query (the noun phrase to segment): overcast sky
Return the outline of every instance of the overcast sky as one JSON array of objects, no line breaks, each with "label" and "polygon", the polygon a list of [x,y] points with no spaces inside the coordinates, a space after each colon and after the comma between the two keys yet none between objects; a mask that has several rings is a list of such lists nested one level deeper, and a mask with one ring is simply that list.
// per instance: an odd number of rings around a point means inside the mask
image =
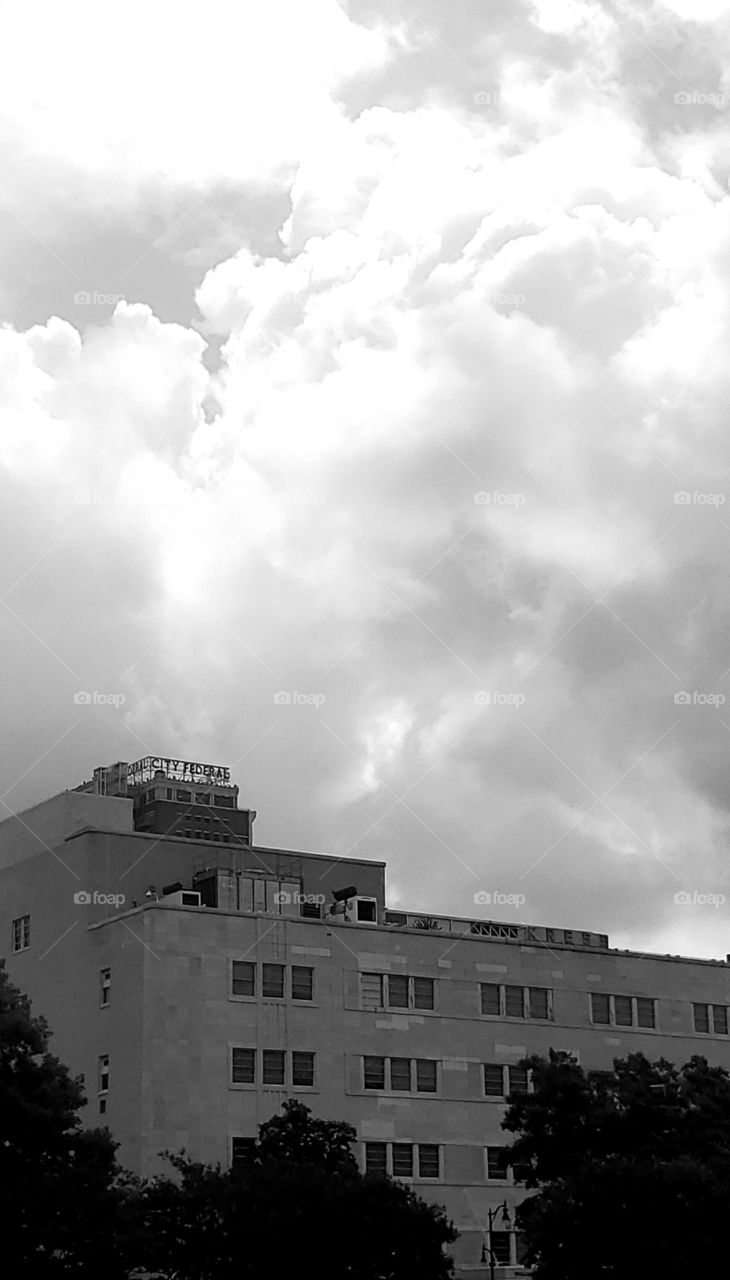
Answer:
[{"label": "overcast sky", "polygon": [[[615,945],[720,957],[730,950],[730,524],[729,353],[730,287],[730,0],[418,0],[408,4],[361,0],[126,0],[4,0],[0,5],[0,393],[1,685],[0,791],[6,815],[85,779],[98,764],[160,753],[229,765],[265,844],[387,860],[391,906],[601,930]],[[479,892],[520,897],[519,907],[474,905]]]}]

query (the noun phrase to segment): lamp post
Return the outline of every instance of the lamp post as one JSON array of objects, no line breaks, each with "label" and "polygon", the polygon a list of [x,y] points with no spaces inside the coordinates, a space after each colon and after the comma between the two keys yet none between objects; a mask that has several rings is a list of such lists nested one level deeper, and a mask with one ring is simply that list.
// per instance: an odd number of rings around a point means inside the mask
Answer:
[{"label": "lamp post", "polygon": [[[495,1257],[492,1239],[492,1234],[495,1220],[500,1213],[501,1215],[501,1220],[508,1229],[511,1227],[511,1220],[506,1200],[500,1205],[487,1211],[488,1223],[487,1229],[489,1242],[488,1246],[490,1271],[490,1280],[494,1280],[495,1274]],[[481,1253],[481,1262],[487,1262],[487,1247],[483,1242]]]}]

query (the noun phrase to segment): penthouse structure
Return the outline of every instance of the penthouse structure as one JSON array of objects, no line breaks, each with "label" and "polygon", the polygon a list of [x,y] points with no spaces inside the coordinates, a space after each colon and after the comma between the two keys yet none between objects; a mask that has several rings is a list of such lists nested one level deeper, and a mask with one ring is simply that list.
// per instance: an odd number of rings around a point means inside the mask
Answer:
[{"label": "penthouse structure", "polygon": [[91,779],[0,823],[0,928],[9,974],[54,1029],[53,1051],[87,1082],[87,1124],[107,1124],[120,1144],[120,1163],[145,1176],[161,1171],[160,1151],[185,1149],[194,1159],[225,1164],[246,1161],[259,1126],[290,1096],[303,1099],[316,1115],[354,1124],[362,1169],[388,1172],[446,1208],[461,1234],[454,1248],[458,1276],[487,1277],[493,1260],[498,1280],[526,1276],[513,1210],[525,1193],[503,1157],[510,1138],[500,1128],[508,1092],[531,1088],[520,1058],[552,1048],[568,1050],[587,1068],[605,1067],[634,1050],[684,1063],[695,1052],[730,1068],[730,969],[727,962],[612,950],[606,935],[592,930],[507,922],[486,918],[457,918],[387,908],[384,863],[258,846],[253,839],[254,810],[244,807],[225,767],[149,757],[96,769]]}]

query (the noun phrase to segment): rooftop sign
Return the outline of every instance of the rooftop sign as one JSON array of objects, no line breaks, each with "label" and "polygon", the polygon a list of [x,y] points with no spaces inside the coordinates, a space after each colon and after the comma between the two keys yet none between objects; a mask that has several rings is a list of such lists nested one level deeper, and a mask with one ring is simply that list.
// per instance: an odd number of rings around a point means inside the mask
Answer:
[{"label": "rooftop sign", "polygon": [[224,766],[160,757],[148,756],[128,765],[127,784],[132,785],[152,780],[156,772],[161,771],[168,777],[183,782],[192,783],[226,785],[230,785],[230,770]]}]

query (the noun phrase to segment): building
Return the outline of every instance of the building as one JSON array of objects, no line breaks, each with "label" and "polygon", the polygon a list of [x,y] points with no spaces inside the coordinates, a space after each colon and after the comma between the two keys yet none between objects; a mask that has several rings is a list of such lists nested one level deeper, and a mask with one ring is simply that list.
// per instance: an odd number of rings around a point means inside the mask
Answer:
[{"label": "building", "polygon": [[223,768],[151,758],[96,770],[92,780],[0,823],[0,913],[8,971],[54,1030],[53,1050],[87,1081],[87,1124],[107,1123],[120,1143],[120,1162],[147,1176],[161,1169],[160,1151],[183,1148],[196,1159],[225,1163],[245,1159],[258,1127],[289,1096],[299,1097],[323,1118],[348,1120],[357,1128],[361,1165],[411,1180],[419,1194],[444,1204],[461,1234],[454,1251],[460,1276],[487,1276],[489,1248],[498,1257],[497,1277],[519,1277],[519,1240],[499,1213],[489,1237],[487,1212],[505,1202],[511,1211],[524,1193],[504,1165],[502,1149],[510,1139],[500,1128],[506,1092],[530,1085],[517,1063],[526,1053],[568,1049],[589,1069],[635,1051],[683,1062],[696,1052],[730,1068],[729,963],[614,950],[601,933],[387,909],[384,863],[256,846],[253,837],[254,810],[238,808],[238,791]]}]

